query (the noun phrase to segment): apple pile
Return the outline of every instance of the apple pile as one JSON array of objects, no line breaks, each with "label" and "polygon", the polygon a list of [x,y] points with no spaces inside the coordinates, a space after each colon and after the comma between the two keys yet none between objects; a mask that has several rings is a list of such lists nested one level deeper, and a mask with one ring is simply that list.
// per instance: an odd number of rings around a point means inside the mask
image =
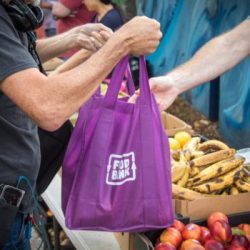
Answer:
[{"label": "apple pile", "polygon": [[192,223],[185,225],[180,220],[175,220],[172,226],[164,230],[161,234],[155,246],[155,250],[250,250],[250,224],[241,224],[236,227],[231,227],[229,223],[228,217],[224,214],[220,212],[214,212],[208,217],[207,222],[207,227],[200,226],[196,224]]}]

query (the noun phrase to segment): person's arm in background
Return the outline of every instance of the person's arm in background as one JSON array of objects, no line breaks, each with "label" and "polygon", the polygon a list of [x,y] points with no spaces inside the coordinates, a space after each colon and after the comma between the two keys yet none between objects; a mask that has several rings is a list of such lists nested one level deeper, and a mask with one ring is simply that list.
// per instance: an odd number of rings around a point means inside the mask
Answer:
[{"label": "person's arm in background", "polygon": [[45,76],[36,68],[29,68],[15,73],[9,76],[2,81],[0,87],[2,92],[7,96],[28,115],[31,119],[35,121],[37,125],[46,130],[52,131],[57,129],[91,97],[100,83],[119,61],[123,57],[128,54],[145,54],[152,53],[157,47],[162,36],[159,23],[146,17],[135,17],[112,35],[105,45],[86,61],[73,69],[61,74],[50,76]]},{"label": "person's arm in background", "polygon": [[54,75],[65,72],[79,65],[89,58],[93,53],[94,52],[85,49],[81,49],[81,50],[77,52],[73,55],[67,60],[50,73],[50,75]]},{"label": "person's arm in background", "polygon": [[209,81],[217,77],[233,67],[250,54],[250,19],[247,19],[230,31],[211,40],[198,50],[192,58],[184,64],[169,72],[167,75],[153,78],[150,79],[150,83],[152,91],[155,95],[157,101],[161,110],[165,110],[171,105],[178,95],[205,82]]},{"label": "person's arm in background", "polygon": [[40,4],[40,7],[44,9],[52,10],[53,6],[53,2],[47,2],[43,0],[42,0]]},{"label": "person's arm in background", "polygon": [[71,9],[70,9],[60,2],[56,2],[53,4],[52,11],[52,15],[56,18],[58,19],[67,17],[71,15],[72,11]]}]

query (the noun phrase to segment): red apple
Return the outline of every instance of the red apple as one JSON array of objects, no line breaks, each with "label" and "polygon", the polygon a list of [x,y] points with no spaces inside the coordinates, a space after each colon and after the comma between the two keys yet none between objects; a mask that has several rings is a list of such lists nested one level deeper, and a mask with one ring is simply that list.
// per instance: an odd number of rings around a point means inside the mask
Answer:
[{"label": "red apple", "polygon": [[179,231],[182,232],[185,226],[184,223],[183,223],[180,221],[175,219],[173,225],[171,226],[175,228]]},{"label": "red apple", "polygon": [[209,229],[212,226],[215,221],[219,220],[224,221],[228,223],[229,223],[228,217],[223,213],[221,212],[215,212],[211,213],[208,217],[207,221],[208,227]]},{"label": "red apple", "polygon": [[181,243],[182,239],[181,233],[175,228],[171,227],[166,229],[161,233],[160,237],[160,241],[163,243],[167,243],[166,242],[170,243],[177,248]]},{"label": "red apple", "polygon": [[238,228],[242,230],[246,233],[246,236],[250,242],[250,224],[241,224],[237,226],[239,227]]},{"label": "red apple", "polygon": [[201,237],[201,230],[200,226],[196,225],[197,224],[190,223],[185,226],[183,232],[182,230],[182,235],[183,239],[187,240],[188,239],[194,239],[199,241]]},{"label": "red apple", "polygon": [[189,240],[185,240],[182,244],[180,248],[180,250],[205,250],[205,248],[201,245],[199,241],[192,239],[187,239]]},{"label": "red apple", "polygon": [[171,243],[165,242],[167,243],[159,243],[155,246],[155,250],[176,250],[175,245],[174,247]]},{"label": "red apple", "polygon": [[231,245],[227,247],[226,250],[249,250],[244,247],[245,246],[236,245]]},{"label": "red apple", "polygon": [[200,229],[201,227],[201,234],[200,241],[202,244],[206,242],[207,240],[211,239],[211,235],[209,229],[206,227],[201,226]]},{"label": "red apple", "polygon": [[223,242],[230,242],[232,238],[232,231],[230,226],[229,223],[228,223],[224,221],[219,221],[221,220],[214,222],[211,227],[210,230],[212,238],[214,238],[216,240]]},{"label": "red apple", "polygon": [[232,245],[242,246],[246,248],[244,249],[248,249],[250,246],[249,240],[248,240],[246,236],[242,235],[234,235],[232,239],[231,244]]},{"label": "red apple", "polygon": [[206,241],[205,246],[204,244],[205,250],[223,250],[225,249],[222,243],[213,239],[209,239],[211,240]]}]

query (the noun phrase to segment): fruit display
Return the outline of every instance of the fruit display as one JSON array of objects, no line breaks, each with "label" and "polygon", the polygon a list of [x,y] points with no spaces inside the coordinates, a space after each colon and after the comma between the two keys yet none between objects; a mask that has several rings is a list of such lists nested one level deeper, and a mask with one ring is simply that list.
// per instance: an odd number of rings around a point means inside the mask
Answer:
[{"label": "fruit display", "polygon": [[180,220],[175,220],[172,226],[166,229],[161,233],[159,238],[155,246],[155,250],[250,250],[250,224],[240,224],[236,227],[233,227],[230,225],[228,217],[224,213],[218,212],[214,212],[208,216],[207,221],[207,227],[192,223],[185,225]]},{"label": "fruit display", "polygon": [[250,192],[250,165],[245,163],[245,158],[236,154],[236,150],[230,147],[224,143],[218,140],[209,140],[202,142],[200,137],[191,137],[191,135],[183,131],[179,131],[173,138],[169,138],[169,142],[171,151],[172,162],[172,187],[173,197],[178,199],[193,200],[213,195],[233,195],[244,192]]}]

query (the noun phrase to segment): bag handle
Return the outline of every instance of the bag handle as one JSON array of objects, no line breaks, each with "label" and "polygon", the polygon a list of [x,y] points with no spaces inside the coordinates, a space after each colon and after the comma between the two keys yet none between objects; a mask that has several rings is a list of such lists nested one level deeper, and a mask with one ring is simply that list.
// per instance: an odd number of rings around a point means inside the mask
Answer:
[{"label": "bag handle", "polygon": [[140,95],[140,99],[143,104],[150,104],[150,106],[152,102],[151,99],[151,93],[149,85],[148,74],[147,69],[145,56],[140,56],[139,61],[139,68],[140,66],[139,73],[139,77]]},{"label": "bag handle", "polygon": [[[104,105],[107,107],[114,107],[121,86],[122,80],[125,74],[126,69],[129,61],[129,56],[126,56],[119,62],[112,75],[111,81],[106,94],[104,98]],[[139,82],[141,90],[140,98],[139,98],[142,103],[147,104],[151,103],[151,97],[148,79],[148,74],[147,74],[145,58],[144,56],[141,56],[139,60],[140,60],[140,77]],[[134,93],[134,85],[132,77],[130,72],[130,75],[131,79],[129,79],[129,87],[131,87],[133,82],[133,88],[131,92]]]},{"label": "bag handle", "polygon": [[[135,86],[131,71],[129,64],[126,71],[127,72],[127,76],[125,80],[126,80],[126,87],[129,95],[132,96],[135,92]],[[94,95],[100,96],[101,94],[101,85],[99,85]]]}]

